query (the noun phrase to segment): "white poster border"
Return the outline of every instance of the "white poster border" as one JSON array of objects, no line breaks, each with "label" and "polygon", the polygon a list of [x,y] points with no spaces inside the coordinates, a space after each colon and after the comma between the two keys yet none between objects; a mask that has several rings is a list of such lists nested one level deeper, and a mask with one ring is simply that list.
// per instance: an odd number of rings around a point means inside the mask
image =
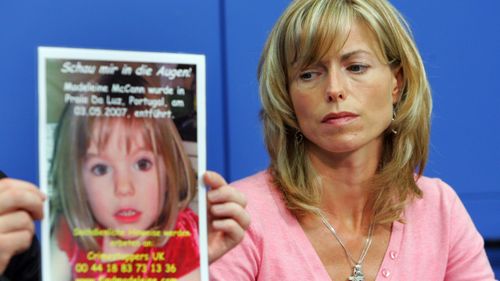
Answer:
[{"label": "white poster border", "polygon": [[[205,56],[200,54],[193,54],[135,51],[54,47],[40,46],[38,50],[38,82],[39,122],[38,127],[39,135],[39,177],[41,190],[47,194],[48,190],[47,162],[46,147],[46,132],[45,127],[47,123],[46,114],[47,81],[46,62],[49,59],[85,60],[106,61],[182,64],[196,64],[197,134],[198,166],[198,204],[200,251],[200,265],[201,281],[209,280],[207,239],[206,192],[202,177],[206,170],[206,73]],[[50,223],[49,204],[47,200],[44,206],[45,219],[41,225],[42,235],[41,239],[42,249],[42,281],[52,281],[49,268],[50,254],[46,249],[50,249]]]}]

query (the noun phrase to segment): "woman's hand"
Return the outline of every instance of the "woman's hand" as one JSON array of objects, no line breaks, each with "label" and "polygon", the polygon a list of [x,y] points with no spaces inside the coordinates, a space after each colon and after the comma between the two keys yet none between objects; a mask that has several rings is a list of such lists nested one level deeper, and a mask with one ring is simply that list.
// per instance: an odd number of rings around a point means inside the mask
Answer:
[{"label": "woman's hand", "polygon": [[209,263],[212,263],[234,247],[243,239],[245,232],[250,223],[250,217],[245,209],[246,203],[246,198],[242,193],[233,187],[227,184],[223,177],[214,172],[206,172],[203,179],[206,186],[211,187],[207,193],[208,213],[208,247]]},{"label": "woman's hand", "polygon": [[12,256],[27,249],[31,244],[32,239],[35,232],[34,220],[39,220],[43,218],[43,203],[47,198],[37,187],[30,183],[24,181],[7,178],[0,180],[0,275],[4,272]]}]

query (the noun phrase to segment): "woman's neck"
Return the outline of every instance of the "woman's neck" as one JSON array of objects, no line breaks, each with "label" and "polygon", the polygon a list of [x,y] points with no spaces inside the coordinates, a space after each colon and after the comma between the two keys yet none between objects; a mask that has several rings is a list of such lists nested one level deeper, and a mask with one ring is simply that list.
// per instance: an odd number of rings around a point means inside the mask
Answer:
[{"label": "woman's neck", "polygon": [[322,192],[321,207],[330,219],[334,221],[350,231],[362,232],[370,222],[373,214],[372,207],[374,198],[371,188],[370,181],[376,173],[381,155],[382,147],[381,141],[374,141],[357,150],[348,152],[336,153],[325,151],[318,147],[310,144],[307,150],[312,164],[321,180],[322,186]]}]

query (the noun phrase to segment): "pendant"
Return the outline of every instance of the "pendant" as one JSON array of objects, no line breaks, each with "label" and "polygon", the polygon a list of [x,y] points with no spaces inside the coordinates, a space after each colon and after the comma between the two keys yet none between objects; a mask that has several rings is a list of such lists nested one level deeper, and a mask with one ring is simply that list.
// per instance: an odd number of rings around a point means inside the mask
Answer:
[{"label": "pendant", "polygon": [[362,267],[361,264],[356,264],[353,268],[353,272],[351,276],[350,276],[348,280],[351,281],[364,281],[364,275],[362,271]]}]

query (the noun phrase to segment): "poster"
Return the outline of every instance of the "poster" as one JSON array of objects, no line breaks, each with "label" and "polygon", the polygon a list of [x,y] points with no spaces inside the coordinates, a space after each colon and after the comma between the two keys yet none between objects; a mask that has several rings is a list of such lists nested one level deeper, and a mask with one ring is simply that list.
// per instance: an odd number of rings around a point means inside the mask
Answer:
[{"label": "poster", "polygon": [[201,186],[201,176],[206,169],[205,104],[205,58],[200,55],[81,49],[40,47],[38,51],[39,63],[39,151],[40,187],[50,197],[45,207],[46,218],[42,224],[42,269],[43,281],[145,281],[208,280],[206,237],[206,213],[205,190]]}]

